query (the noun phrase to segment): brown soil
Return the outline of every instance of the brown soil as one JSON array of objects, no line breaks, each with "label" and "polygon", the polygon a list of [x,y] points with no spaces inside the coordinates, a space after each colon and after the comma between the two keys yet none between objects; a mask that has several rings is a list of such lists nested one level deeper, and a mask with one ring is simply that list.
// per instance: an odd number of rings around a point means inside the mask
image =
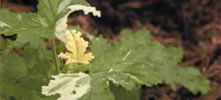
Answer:
[{"label": "brown soil", "polygon": [[[142,100],[221,100],[221,0],[110,0],[112,1],[104,0],[88,0],[92,6],[96,6],[100,10],[102,11],[102,16],[100,19],[90,16],[83,16],[82,12],[76,12],[71,15],[68,23],[72,25],[81,25],[82,28],[95,35],[102,34],[107,38],[113,43],[119,40],[119,33],[121,30],[126,28],[135,31],[142,27],[146,27],[152,34],[152,39],[159,41],[167,47],[179,47],[183,48],[184,52],[184,57],[181,66],[194,66],[202,72],[204,76],[211,80],[212,91],[206,95],[202,95],[200,94],[194,95],[179,85],[177,91],[172,91],[170,87],[164,84],[155,86],[151,88],[144,87],[142,93]],[[32,12],[36,11],[37,0],[3,0],[2,6],[9,8],[13,11],[18,12]]]}]

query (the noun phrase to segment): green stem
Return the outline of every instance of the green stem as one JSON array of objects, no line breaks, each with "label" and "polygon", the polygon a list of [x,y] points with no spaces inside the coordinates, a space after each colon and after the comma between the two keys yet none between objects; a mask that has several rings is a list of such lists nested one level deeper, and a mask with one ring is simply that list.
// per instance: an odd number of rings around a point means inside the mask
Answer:
[{"label": "green stem", "polygon": [[[55,39],[53,39],[51,40],[52,46],[52,53],[53,51],[55,66],[56,64],[57,73],[60,73],[60,70],[58,58],[56,50]],[[54,17],[54,22],[51,27],[54,28],[55,27],[56,19],[56,15],[53,9],[52,5],[51,0],[47,0],[49,1],[50,8],[52,13],[55,18]]]},{"label": "green stem", "polygon": [[52,46],[52,51],[54,56],[54,60],[56,67],[58,73],[60,73],[60,69],[58,60],[57,56],[58,57],[57,55],[55,43],[55,39],[53,39],[51,40]]}]

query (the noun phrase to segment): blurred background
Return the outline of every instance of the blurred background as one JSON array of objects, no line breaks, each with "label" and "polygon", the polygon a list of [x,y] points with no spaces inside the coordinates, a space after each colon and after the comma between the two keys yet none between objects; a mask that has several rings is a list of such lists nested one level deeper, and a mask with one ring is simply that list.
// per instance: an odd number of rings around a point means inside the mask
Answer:
[{"label": "blurred background", "polygon": [[[142,27],[146,28],[151,32],[152,36],[152,40],[157,40],[161,42],[164,46],[169,47],[178,47],[183,48],[184,52],[184,57],[180,65],[187,66],[194,66],[200,70],[204,76],[211,80],[212,91],[206,95],[202,95],[200,94],[194,95],[179,85],[177,91],[173,91],[168,85],[163,84],[152,87],[151,88],[147,87],[142,87],[142,100],[221,100],[221,0],[87,0],[91,5],[96,7],[99,10],[101,10],[102,16],[101,18],[96,18],[90,15],[84,16],[82,11],[75,12],[70,15],[69,18],[68,24],[73,25],[80,25],[83,29],[92,34],[97,35],[101,34],[110,40],[111,43],[113,43],[120,39],[119,34],[122,29],[130,29],[134,31]],[[38,4],[38,0],[1,0],[2,7],[7,8],[14,12],[37,12],[36,5]]]}]

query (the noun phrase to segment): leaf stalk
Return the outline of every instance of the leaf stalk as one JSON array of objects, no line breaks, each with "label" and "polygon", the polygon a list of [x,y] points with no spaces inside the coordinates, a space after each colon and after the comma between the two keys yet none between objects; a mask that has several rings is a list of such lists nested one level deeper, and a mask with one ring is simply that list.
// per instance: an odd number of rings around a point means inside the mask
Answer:
[{"label": "leaf stalk", "polygon": [[54,56],[54,60],[57,71],[57,73],[60,73],[59,61],[58,61],[56,48],[55,41],[55,39],[53,39],[51,40],[52,46],[52,51]]}]

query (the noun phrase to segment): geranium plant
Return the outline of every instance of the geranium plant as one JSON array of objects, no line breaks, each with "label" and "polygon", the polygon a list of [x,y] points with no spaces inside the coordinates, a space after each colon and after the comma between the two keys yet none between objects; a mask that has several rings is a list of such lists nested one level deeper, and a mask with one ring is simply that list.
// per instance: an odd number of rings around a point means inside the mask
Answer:
[{"label": "geranium plant", "polygon": [[[128,30],[122,30],[119,41],[113,45],[109,44],[107,40],[101,36],[97,37],[88,34],[84,34],[89,38],[89,42],[83,39],[82,35],[84,32],[78,27],[69,27],[67,24],[69,14],[76,11],[83,11],[85,15],[90,13],[94,16],[101,17],[101,12],[92,7],[84,0],[39,0],[38,8],[36,13],[14,13],[6,9],[1,9],[1,33],[6,36],[10,36],[16,34],[16,41],[6,40],[2,42],[3,48],[1,52],[2,58],[2,100],[134,100],[139,99],[139,90],[142,85],[149,87],[163,83],[170,85],[176,91],[176,84],[180,84],[195,94],[199,92],[203,94],[207,93],[210,89],[210,81],[205,78],[198,70],[192,67],[180,67],[178,62],[181,62],[183,51],[179,48],[166,48],[158,42],[150,40],[150,33],[144,28],[141,29],[134,33]],[[51,48],[46,45],[46,40],[51,40]],[[55,43],[55,39],[61,40],[59,43]],[[18,54],[17,51],[23,52]]]}]

